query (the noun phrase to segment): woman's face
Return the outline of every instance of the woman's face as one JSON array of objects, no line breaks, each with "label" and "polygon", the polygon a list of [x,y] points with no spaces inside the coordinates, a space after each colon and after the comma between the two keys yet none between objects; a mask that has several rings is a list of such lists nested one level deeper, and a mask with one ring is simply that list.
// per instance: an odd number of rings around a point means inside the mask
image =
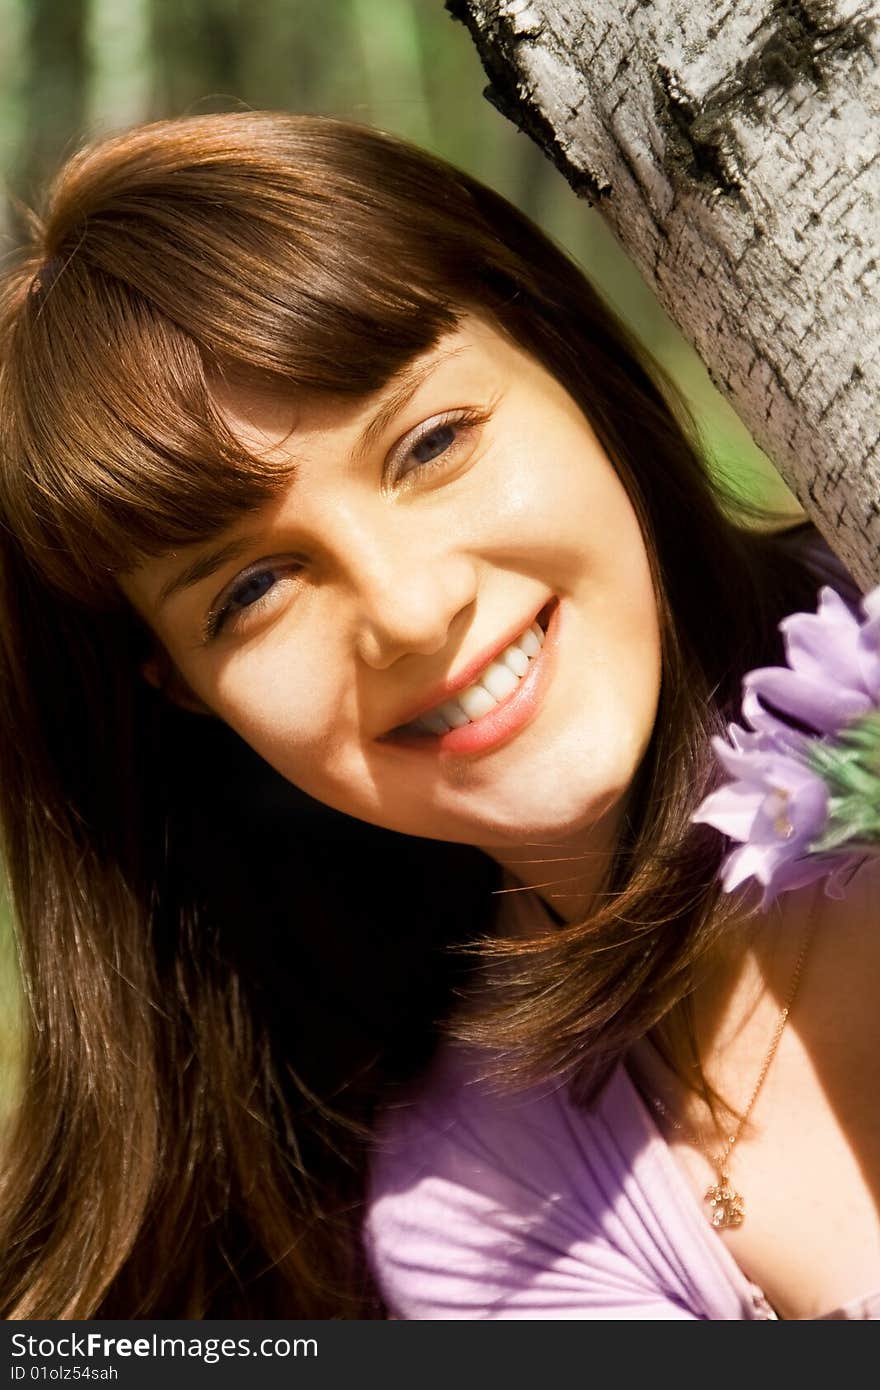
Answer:
[{"label": "woman's face", "polygon": [[[271,501],[220,538],[147,563],[123,584],[198,701],[226,722],[283,776],[312,796],[354,817],[409,834],[496,849],[540,840],[572,842],[620,802],[648,745],[660,688],[660,635],[654,593],[640,529],[625,491],[580,409],[551,375],[482,319],[469,316],[404,373],[410,390],[399,400],[403,378],[356,404],[235,394],[222,403],[230,423],[249,448],[296,461],[296,474]],[[405,739],[390,732],[440,704],[457,730]],[[218,562],[201,563],[230,540],[236,547]],[[538,617],[549,632],[523,636]]]}]

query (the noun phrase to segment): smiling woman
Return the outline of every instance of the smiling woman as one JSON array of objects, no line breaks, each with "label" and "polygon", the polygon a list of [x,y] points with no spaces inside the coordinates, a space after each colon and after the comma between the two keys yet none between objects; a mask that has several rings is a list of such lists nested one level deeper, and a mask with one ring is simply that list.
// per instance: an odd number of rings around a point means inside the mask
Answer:
[{"label": "smiling woman", "polygon": [[[708,962],[742,965],[745,926],[712,882],[724,846],[688,819],[712,780],[709,736],[723,728],[744,671],[776,657],[778,618],[809,601],[815,582],[799,542],[750,528],[710,486],[678,405],[575,266],[513,207],[460,172],[378,131],[326,119],[242,112],[149,125],[81,151],[61,171],[21,262],[5,276],[0,335],[0,808],[29,1020],[20,1103],[6,1134],[0,1210],[0,1311],[8,1317],[187,1316],[434,1316],[450,1310],[406,1244],[429,1208],[408,1204],[435,1144],[373,1145],[376,1115],[405,1113],[406,1086],[424,1087],[432,1051],[470,1044],[481,1085],[572,1080],[578,1105],[592,1101],[644,1039],[704,1103],[720,1078],[693,1049],[693,992]],[[496,1316],[498,1284],[458,1250],[472,1277],[452,1316]],[[374,1173],[367,1260],[360,1234],[370,1151]],[[467,1192],[472,1162],[457,1151],[451,1160]],[[602,1308],[582,1287],[574,1316]],[[530,1262],[530,1215],[515,1237]],[[497,1209],[480,1218],[490,1246]],[[455,1095],[480,1098],[471,1075]]]},{"label": "smiling woman", "polygon": [[[638,522],[624,488],[582,412],[553,376],[501,333],[469,314],[418,362],[422,381],[391,414],[375,401],[287,406],[275,396],[227,392],[221,401],[225,422],[244,448],[285,472],[282,492],[242,524],[248,535],[208,578],[198,560],[181,574],[179,557],[145,560],[120,582],[194,697],[246,740],[282,776],[328,806],[400,833],[497,849],[524,839],[593,836],[596,822],[632,779],[650,737],[660,687],[660,641],[651,574]],[[558,767],[569,768],[564,789],[558,786]],[[547,614],[547,643],[537,619]],[[147,673],[161,681],[155,658]]]}]

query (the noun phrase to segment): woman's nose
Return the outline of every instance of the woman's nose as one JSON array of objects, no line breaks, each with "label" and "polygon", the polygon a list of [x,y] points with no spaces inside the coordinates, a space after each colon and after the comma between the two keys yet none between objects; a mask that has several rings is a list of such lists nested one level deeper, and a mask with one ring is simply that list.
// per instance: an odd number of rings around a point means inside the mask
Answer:
[{"label": "woman's nose", "polygon": [[378,669],[385,669],[402,655],[413,652],[429,655],[441,650],[449,640],[451,628],[457,617],[474,603],[477,585],[476,566],[471,558],[461,553],[451,553],[448,545],[438,548],[418,544],[390,549],[377,547],[360,562],[354,577],[355,641],[359,656],[367,664]]}]

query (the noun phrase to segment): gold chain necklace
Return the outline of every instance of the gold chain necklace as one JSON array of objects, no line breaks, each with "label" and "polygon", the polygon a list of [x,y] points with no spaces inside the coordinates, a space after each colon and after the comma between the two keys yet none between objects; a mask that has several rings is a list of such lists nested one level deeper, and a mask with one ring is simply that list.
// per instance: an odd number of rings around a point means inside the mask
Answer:
[{"label": "gold chain necklace", "polygon": [[803,968],[814,933],[817,911],[813,908],[789,988],[788,996],[779,1014],[771,1043],[745,1110],[733,1134],[728,1136],[723,1151],[714,1156],[700,1133],[690,1129],[675,1118],[664,1103],[657,1097],[652,1098],[654,1107],[666,1118],[672,1127],[703,1152],[716,1172],[718,1181],[707,1189],[703,1199],[711,1206],[711,1225],[717,1229],[742,1226],[745,1216],[745,1202],[741,1194],[733,1187],[727,1170],[730,1157],[745,1128],[774,1058],[784,1029],[797,995]]}]

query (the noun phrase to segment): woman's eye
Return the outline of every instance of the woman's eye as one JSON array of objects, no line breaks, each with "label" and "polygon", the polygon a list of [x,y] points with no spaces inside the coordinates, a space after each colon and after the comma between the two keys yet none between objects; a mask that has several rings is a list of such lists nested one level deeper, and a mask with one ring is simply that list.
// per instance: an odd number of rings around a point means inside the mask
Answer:
[{"label": "woman's eye", "polygon": [[420,438],[410,451],[411,455],[420,463],[426,463],[450,448],[456,437],[456,425],[447,423],[434,427]]},{"label": "woman's eye", "polygon": [[418,470],[425,471],[443,464],[456,452],[463,443],[467,434],[476,426],[485,422],[486,417],[477,411],[460,411],[454,415],[430,422],[407,448],[403,460],[415,459],[415,467],[396,470],[398,479]]},{"label": "woman's eye", "polygon": [[261,598],[271,588],[274,581],[274,572],[270,570],[261,570],[246,577],[232,592],[230,596],[230,604],[235,607],[248,607]]},{"label": "woman's eye", "polygon": [[281,567],[264,567],[247,574],[237,581],[220,602],[208,615],[203,630],[203,641],[208,642],[214,639],[230,621],[234,622],[240,612],[261,607],[268,595],[276,586]]}]

